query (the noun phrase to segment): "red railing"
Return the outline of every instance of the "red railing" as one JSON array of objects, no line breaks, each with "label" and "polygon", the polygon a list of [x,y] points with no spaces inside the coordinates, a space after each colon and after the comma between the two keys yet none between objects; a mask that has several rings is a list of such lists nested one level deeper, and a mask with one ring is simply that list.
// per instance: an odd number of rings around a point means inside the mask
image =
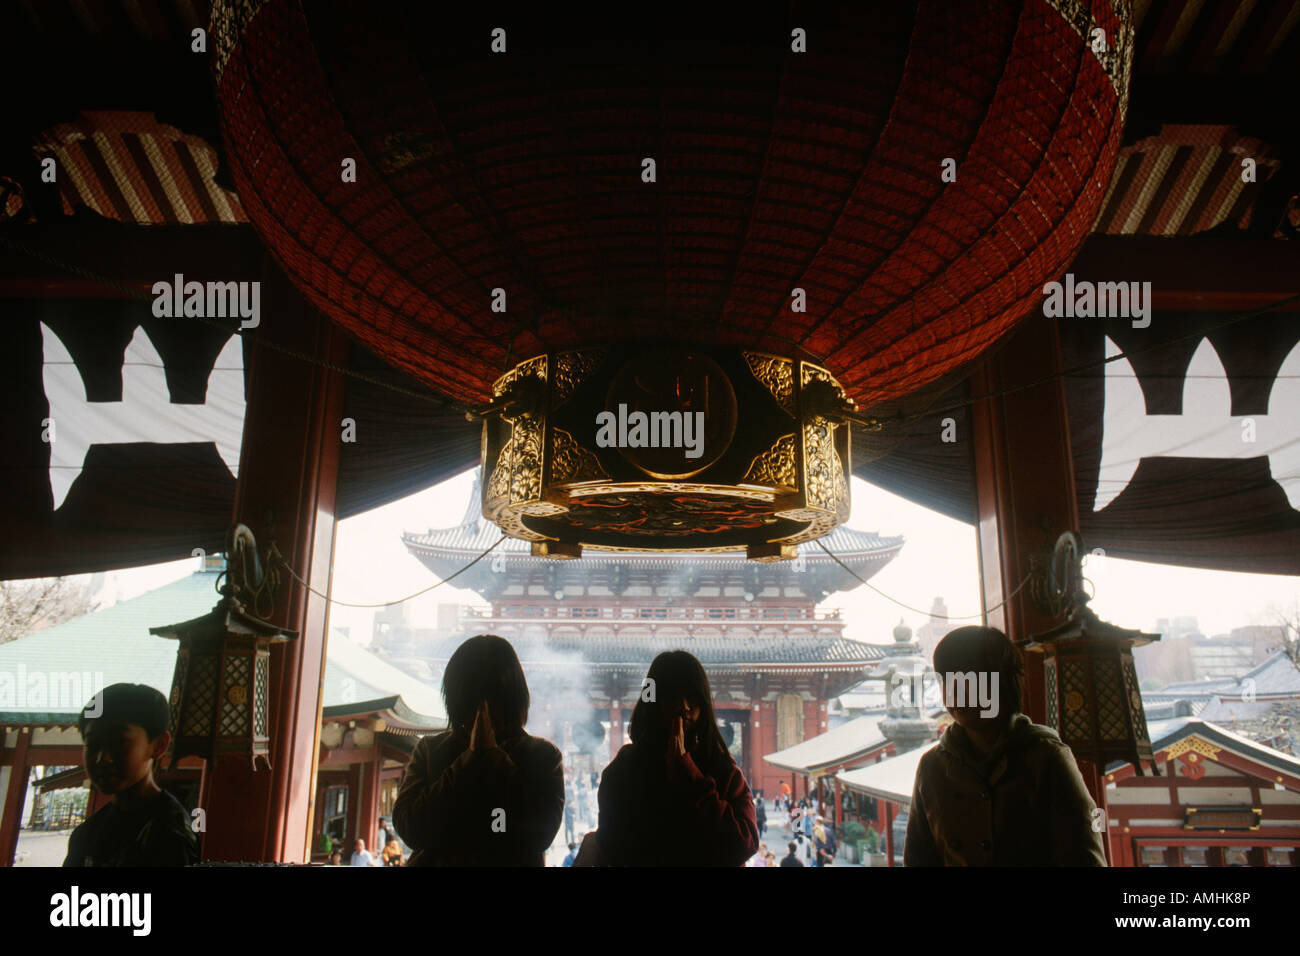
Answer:
[{"label": "red railing", "polygon": [[794,607],[649,607],[567,605],[503,606],[498,613],[489,607],[460,607],[459,619],[477,621],[507,619],[521,621],[555,621],[576,622],[602,620],[637,621],[648,623],[659,621],[697,621],[701,622],[750,621],[774,622],[795,621],[838,621],[842,619],[840,609],[814,609]]}]

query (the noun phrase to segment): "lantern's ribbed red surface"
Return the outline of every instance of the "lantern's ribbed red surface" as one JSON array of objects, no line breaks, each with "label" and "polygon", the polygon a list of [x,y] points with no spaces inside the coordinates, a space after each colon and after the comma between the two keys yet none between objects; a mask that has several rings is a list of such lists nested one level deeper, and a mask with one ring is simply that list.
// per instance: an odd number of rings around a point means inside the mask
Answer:
[{"label": "lantern's ribbed red surface", "polygon": [[[246,212],[294,280],[316,305],[388,360],[457,399],[480,401],[506,366],[547,349],[631,338],[673,338],[748,346],[786,354],[799,347],[823,361],[863,406],[904,394],[974,358],[1039,301],[1043,283],[1064,271],[1097,214],[1118,151],[1123,97],[1088,45],[1086,27],[1094,22],[1115,45],[1127,29],[1109,0],[847,4],[810,13],[757,6],[744,19],[695,9],[675,20],[656,7],[643,26],[543,10],[497,17],[425,3],[400,12],[365,4],[268,0],[228,11],[217,80],[232,172]],[[793,28],[807,30],[808,53],[790,52]],[[491,53],[491,29],[506,29],[507,53]],[[657,183],[641,181],[645,157],[656,160]],[[356,161],[357,183],[341,181],[343,159]],[[495,288],[506,290],[507,313],[490,310]],[[956,182],[941,181],[943,159],[957,161]],[[807,312],[790,310],[795,287],[806,292]]]}]

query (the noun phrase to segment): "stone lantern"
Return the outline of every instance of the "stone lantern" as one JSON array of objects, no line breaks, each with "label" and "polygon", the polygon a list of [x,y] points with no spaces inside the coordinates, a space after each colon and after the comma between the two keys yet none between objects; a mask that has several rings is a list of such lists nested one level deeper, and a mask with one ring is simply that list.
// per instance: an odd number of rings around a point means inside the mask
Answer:
[{"label": "stone lantern", "polygon": [[868,672],[868,677],[885,680],[887,696],[887,717],[880,722],[880,730],[884,737],[894,743],[898,755],[932,742],[935,738],[937,723],[926,716],[924,701],[924,684],[929,668],[919,643],[913,640],[913,632],[901,620],[893,632],[894,644],[885,649],[885,657]]}]

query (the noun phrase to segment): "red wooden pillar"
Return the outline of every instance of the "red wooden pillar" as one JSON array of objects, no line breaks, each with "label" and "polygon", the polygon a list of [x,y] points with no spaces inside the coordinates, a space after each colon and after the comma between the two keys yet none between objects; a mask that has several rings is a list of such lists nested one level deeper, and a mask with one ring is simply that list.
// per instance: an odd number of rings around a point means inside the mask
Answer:
[{"label": "red wooden pillar", "polygon": [[[1059,533],[1079,527],[1064,380],[1059,378],[975,403],[970,411],[978,509],[977,529],[983,602],[985,609],[1000,604],[1030,573],[1032,556],[1048,552]],[[998,393],[1062,371],[1058,327],[1054,320],[1035,313],[1018,326],[976,370],[971,379],[972,396]],[[1061,622],[1034,608],[1025,588],[999,608],[986,613],[987,624],[1002,629],[1017,645]],[[1036,723],[1046,723],[1043,656],[1033,652],[1022,654],[1027,668],[1022,711]],[[1083,760],[1078,765],[1096,804],[1105,809],[1105,793],[1099,770]]]},{"label": "red wooden pillar", "polygon": [[362,765],[357,763],[347,765],[347,793],[348,825],[345,843],[345,859],[349,861],[357,838],[364,838],[364,830],[362,814]]},{"label": "red wooden pillar", "polygon": [[[344,385],[342,374],[261,345],[272,342],[336,365],[346,364],[346,341],[340,333],[306,303],[271,264],[264,269],[261,325],[246,333],[252,345],[244,434],[233,519],[251,527],[261,548],[271,539],[266,514],[273,512],[275,541],[294,571],[322,593],[329,593]],[[327,603],[285,573],[271,622],[299,632],[299,638],[272,647],[270,701],[272,770],[252,771],[247,760],[223,758],[208,774],[202,802],[207,811],[206,858],[215,861],[305,861],[308,857],[327,619]],[[364,437],[365,421],[357,427]]]},{"label": "red wooden pillar", "polygon": [[751,792],[761,789],[756,776],[756,768],[753,755],[753,738],[751,729],[752,719],[751,713],[747,711],[741,724],[741,730],[742,772],[750,786]]},{"label": "red wooden pillar", "polygon": [[378,748],[376,744],[376,757],[359,765],[360,784],[359,815],[359,825],[358,836],[364,840],[367,848],[376,856],[382,849],[377,843],[377,830],[379,799],[379,783],[381,760],[377,753]]},{"label": "red wooden pillar", "polygon": [[775,734],[775,703],[759,700],[753,707],[753,722],[754,731],[751,737],[754,741],[753,764],[760,787],[766,792],[771,788],[771,799],[779,795],[780,779],[779,773],[773,773],[771,766],[765,762],[764,757],[768,754],[775,752],[774,740]]},{"label": "red wooden pillar", "polygon": [[837,775],[834,779],[835,802],[834,807],[834,826],[838,835],[842,824],[843,817],[842,804],[842,792],[841,783]]},{"label": "red wooden pillar", "polygon": [[894,838],[893,834],[894,804],[891,802],[885,802],[885,849],[887,860],[886,866],[894,867]]},{"label": "red wooden pillar", "polygon": [[1116,831],[1108,831],[1108,855],[1112,866],[1134,867],[1138,864],[1131,853],[1132,845],[1132,840],[1124,835],[1122,823],[1120,829]]},{"label": "red wooden pillar", "polygon": [[[32,735],[31,727],[18,727],[15,747],[3,762],[9,769],[8,780],[0,807],[0,866],[13,867],[20,829],[22,809],[26,798],[30,769],[28,765],[28,756]],[[4,752],[4,728],[0,727],[0,752]]]},{"label": "red wooden pillar", "polygon": [[[317,856],[317,848],[321,835],[324,830],[324,820],[319,811],[324,799],[324,791],[328,785],[318,777],[313,787],[313,805],[312,823],[309,847],[309,859]],[[328,862],[328,855],[324,857]]]}]

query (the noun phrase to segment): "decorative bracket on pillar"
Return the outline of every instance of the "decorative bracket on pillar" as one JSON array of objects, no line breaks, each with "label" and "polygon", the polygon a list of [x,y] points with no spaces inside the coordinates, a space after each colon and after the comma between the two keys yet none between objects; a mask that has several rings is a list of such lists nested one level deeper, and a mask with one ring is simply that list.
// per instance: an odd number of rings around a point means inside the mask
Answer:
[{"label": "decorative bracket on pillar", "polygon": [[279,567],[288,565],[274,543],[273,519],[268,516],[272,539],[271,545],[266,548],[264,555],[259,555],[254,535],[246,525],[236,524],[228,534],[227,557],[227,571],[217,578],[217,590],[224,595],[233,596],[242,611],[251,608],[254,615],[264,620],[268,619],[274,608],[274,601],[280,586]]},{"label": "decorative bracket on pillar", "polygon": [[1031,561],[1033,570],[1028,589],[1028,597],[1040,611],[1054,618],[1065,617],[1088,602],[1088,597],[1083,587],[1082,558],[1084,553],[1082,537],[1076,532],[1067,531],[1059,535],[1049,554],[1034,555]]}]

